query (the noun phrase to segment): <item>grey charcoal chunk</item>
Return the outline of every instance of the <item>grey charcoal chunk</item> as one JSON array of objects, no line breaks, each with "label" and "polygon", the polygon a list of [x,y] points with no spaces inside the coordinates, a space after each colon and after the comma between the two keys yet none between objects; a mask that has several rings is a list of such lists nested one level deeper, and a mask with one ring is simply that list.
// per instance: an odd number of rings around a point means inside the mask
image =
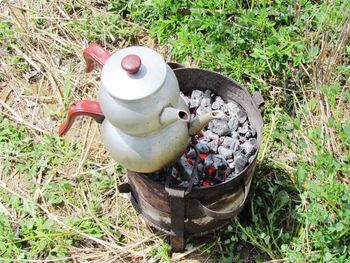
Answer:
[{"label": "grey charcoal chunk", "polygon": [[215,99],[215,100],[212,104],[212,109],[215,110],[222,110],[222,111],[227,113],[228,109],[227,110],[227,106],[225,102],[220,96],[216,96]]},{"label": "grey charcoal chunk", "polygon": [[245,136],[246,134],[249,130],[249,126],[248,125],[244,125],[244,126],[238,128],[238,133],[241,135]]},{"label": "grey charcoal chunk", "polygon": [[204,95],[205,97],[210,98],[212,97],[212,93],[211,90],[207,89],[206,91],[205,89]]},{"label": "grey charcoal chunk", "polygon": [[235,151],[236,147],[239,142],[237,140],[227,136],[223,138],[222,146],[223,146],[231,150],[231,151]]},{"label": "grey charcoal chunk", "polygon": [[247,130],[249,131],[245,134],[245,138],[248,139],[252,137],[252,135],[251,130]]},{"label": "grey charcoal chunk", "polygon": [[217,153],[218,149],[218,141],[216,140],[214,140],[210,142],[206,145],[209,147],[212,152]]},{"label": "grey charcoal chunk", "polygon": [[209,138],[207,139],[218,141],[219,137],[218,135],[209,130],[208,130],[204,132],[204,137]]},{"label": "grey charcoal chunk", "polygon": [[192,99],[191,98],[189,108],[195,108],[199,107],[200,103],[200,100]]},{"label": "grey charcoal chunk", "polygon": [[239,135],[238,132],[233,131],[232,133],[231,131],[231,137],[234,139],[239,139]]},{"label": "grey charcoal chunk", "polygon": [[246,166],[247,162],[247,158],[243,155],[238,155],[236,159],[235,157],[235,173],[237,174],[243,171]]},{"label": "grey charcoal chunk", "polygon": [[231,117],[228,123],[228,125],[231,130],[232,131],[236,131],[238,129],[239,123],[238,119],[235,117]]},{"label": "grey charcoal chunk", "polygon": [[236,114],[240,109],[239,110],[239,105],[235,102],[231,101],[227,103],[227,106],[228,112],[230,115],[231,116],[236,116]]},{"label": "grey charcoal chunk", "polygon": [[198,116],[199,115],[200,115],[211,112],[212,111],[210,107],[205,107],[201,105],[197,108],[196,112]]},{"label": "grey charcoal chunk", "polygon": [[231,179],[235,178],[237,175],[233,172],[229,174],[228,178]]},{"label": "grey charcoal chunk", "polygon": [[247,140],[245,136],[241,135],[243,136],[239,136],[239,139],[238,139],[242,145],[243,142],[244,144],[246,140]]},{"label": "grey charcoal chunk", "polygon": [[256,149],[254,149],[254,145],[250,144],[249,141],[244,142],[246,143],[240,145],[241,149],[242,149],[242,153],[246,156],[249,157],[253,155],[255,153]]},{"label": "grey charcoal chunk", "polygon": [[247,141],[252,145],[253,145],[254,149],[257,150],[258,148],[258,142],[256,138],[252,138]]},{"label": "grey charcoal chunk", "polygon": [[196,158],[196,152],[193,148],[189,148],[191,149],[187,152],[187,156],[192,159]]},{"label": "grey charcoal chunk", "polygon": [[208,144],[210,141],[211,140],[205,137],[203,137],[198,140],[200,143]]},{"label": "grey charcoal chunk", "polygon": [[196,146],[199,152],[199,153],[208,154],[210,150],[208,146],[206,146],[208,145],[202,142],[201,142],[196,145]]},{"label": "grey charcoal chunk", "polygon": [[211,105],[211,99],[209,98],[204,97],[201,101],[200,104],[201,106],[206,107],[210,107]]},{"label": "grey charcoal chunk", "polygon": [[228,165],[226,160],[222,156],[215,154],[211,154],[204,160],[204,164],[206,168],[207,169],[208,169],[212,166],[213,166],[217,169],[219,169],[226,170]]},{"label": "grey charcoal chunk", "polygon": [[228,135],[230,133],[230,129],[225,120],[212,120],[209,124],[209,129],[213,132],[220,136]]},{"label": "grey charcoal chunk", "polygon": [[221,97],[217,96],[216,95],[215,100],[212,104],[212,108],[213,110],[217,110],[221,109],[221,108],[225,103]]},{"label": "grey charcoal chunk", "polygon": [[221,145],[218,149],[218,153],[224,157],[225,159],[229,159],[232,158],[233,152],[233,151],[222,146]]},{"label": "grey charcoal chunk", "polygon": [[216,183],[221,183],[225,181],[226,177],[225,172],[221,170],[217,170],[215,173],[215,174],[214,178],[213,178]]},{"label": "grey charcoal chunk", "polygon": [[202,91],[198,90],[193,90],[191,96],[191,100],[197,100],[199,101],[203,99],[204,95],[204,93]]},{"label": "grey charcoal chunk", "polygon": [[245,111],[241,110],[239,110],[236,114],[236,116],[240,124],[243,124],[247,119],[247,115]]},{"label": "grey charcoal chunk", "polygon": [[230,169],[234,169],[235,165],[234,162],[228,162],[229,167]]}]

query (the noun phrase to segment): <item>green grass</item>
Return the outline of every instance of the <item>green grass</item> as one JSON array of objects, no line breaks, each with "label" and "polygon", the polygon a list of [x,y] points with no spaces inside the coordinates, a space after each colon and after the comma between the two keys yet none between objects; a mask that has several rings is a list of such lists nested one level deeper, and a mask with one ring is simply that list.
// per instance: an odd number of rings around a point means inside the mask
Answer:
[{"label": "green grass", "polygon": [[[0,40],[5,67],[0,72],[0,82],[22,81],[23,87],[12,86],[21,99],[30,94],[32,85],[41,96],[53,96],[56,100],[52,108],[47,108],[47,103],[39,103],[51,116],[37,120],[57,126],[64,118],[63,109],[74,99],[97,97],[97,75],[83,76],[80,52],[82,43],[96,41],[110,48],[135,44],[156,43],[156,48],[167,46],[173,60],[220,72],[242,83],[250,92],[260,91],[267,101],[264,113],[265,130],[259,160],[249,202],[245,210],[226,227],[205,239],[205,244],[194,255],[185,257],[202,261],[209,257],[212,262],[224,262],[281,260],[289,262],[346,262],[350,256],[350,167],[350,91],[349,87],[350,69],[350,34],[349,1],[322,2],[305,0],[301,1],[158,1],[121,1],[87,3],[68,1],[58,8],[50,7],[51,18],[63,16],[71,19],[52,20],[40,17],[41,3],[31,6],[33,19],[27,19],[29,31],[19,25],[13,14],[0,21]],[[117,165],[113,167],[102,147],[95,139],[88,148],[90,133],[65,141],[54,135],[43,135],[25,125],[14,122],[8,109],[0,108],[7,114],[0,118],[0,167],[1,171],[0,192],[0,259],[76,259],[83,255],[98,255],[92,260],[103,261],[108,259],[142,261],[138,253],[170,262],[168,239],[157,238],[141,223],[135,229],[134,222],[138,218],[128,202],[115,194],[116,185],[124,179],[124,170]],[[30,77],[26,75],[34,70],[32,63],[16,51],[15,47],[25,53],[27,49],[26,43],[36,43],[36,34],[50,34],[50,27],[55,29],[60,41],[46,47],[51,53],[39,48],[44,61],[50,61],[52,53],[60,58],[63,75],[53,70]],[[13,97],[0,94],[2,99],[27,121],[31,119]],[[56,98],[58,93],[47,74],[51,74],[57,82],[64,77],[61,89],[62,103]],[[204,241],[192,238],[188,247],[198,246]],[[45,65],[32,54],[26,53],[45,70]],[[112,246],[127,247],[136,243],[140,245],[127,251]],[[41,88],[41,81],[49,88]]]}]

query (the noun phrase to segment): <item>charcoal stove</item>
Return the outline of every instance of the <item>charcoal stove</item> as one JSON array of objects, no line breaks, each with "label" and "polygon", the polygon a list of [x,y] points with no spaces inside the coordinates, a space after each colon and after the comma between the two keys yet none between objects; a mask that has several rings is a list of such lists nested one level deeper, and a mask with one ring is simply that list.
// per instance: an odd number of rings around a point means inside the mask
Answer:
[{"label": "charcoal stove", "polygon": [[118,190],[122,193],[128,193],[133,206],[137,212],[141,214],[148,223],[169,235],[170,237],[172,251],[179,252],[184,250],[187,238],[191,236],[199,236],[218,229],[229,223],[234,216],[238,215],[245,205],[253,177],[262,136],[263,122],[261,114],[264,105],[264,101],[260,93],[255,93],[251,96],[244,87],[231,79],[211,71],[193,68],[186,68],[176,63],[168,63],[175,73],[179,83],[180,89],[185,95],[196,89],[204,91],[208,89],[220,96],[227,101],[236,101],[246,112],[250,122],[257,132],[258,149],[255,153],[252,161],[238,176],[219,184],[206,187],[190,187],[184,188],[174,187],[151,180],[144,174],[131,171],[127,171],[128,182],[120,185]]}]

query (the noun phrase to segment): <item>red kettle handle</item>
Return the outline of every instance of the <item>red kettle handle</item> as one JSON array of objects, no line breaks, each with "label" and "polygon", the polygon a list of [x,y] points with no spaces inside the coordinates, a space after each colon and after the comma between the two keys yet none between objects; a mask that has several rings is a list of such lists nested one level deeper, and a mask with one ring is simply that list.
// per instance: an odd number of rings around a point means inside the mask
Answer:
[{"label": "red kettle handle", "polygon": [[87,73],[91,72],[95,67],[96,65],[101,69],[105,63],[109,58],[111,55],[108,51],[99,45],[95,43],[90,43],[88,47],[83,51],[83,55],[86,62],[87,67],[86,70]]},{"label": "red kettle handle", "polygon": [[58,133],[60,137],[61,136],[62,136],[70,129],[74,122],[77,116],[81,116],[86,115],[91,117],[95,119],[96,122],[101,123],[102,123],[105,117],[103,114],[101,109],[99,103],[95,101],[83,100],[78,100],[80,101],[75,101],[70,107],[67,117],[66,121],[62,124],[60,125]]}]

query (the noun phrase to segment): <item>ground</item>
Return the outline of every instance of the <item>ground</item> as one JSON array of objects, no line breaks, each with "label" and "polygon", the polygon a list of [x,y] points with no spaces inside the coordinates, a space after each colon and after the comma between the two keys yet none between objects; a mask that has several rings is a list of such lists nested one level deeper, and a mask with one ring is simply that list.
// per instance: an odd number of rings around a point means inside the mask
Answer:
[{"label": "ground", "polygon": [[[178,261],[182,262],[283,261],[313,261],[341,262],[349,259],[350,219],[349,163],[350,157],[350,118],[349,65],[350,1],[213,1],[201,0],[194,3],[187,1],[39,1],[0,1],[0,214],[0,259],[6,261],[44,261],[135,262]],[[97,124],[88,118],[80,118],[64,139],[57,136],[58,125],[64,121],[68,107],[72,101],[80,99],[97,99],[99,71],[86,75],[82,51],[92,41],[98,42],[112,52],[130,45],[143,45],[153,48],[162,54],[166,60],[220,72],[243,84],[251,92],[260,90],[266,101],[264,116],[265,128],[255,176],[249,202],[245,210],[226,227],[203,238],[189,240],[186,252],[170,255],[167,237],[148,226],[135,212],[126,196],[118,193],[117,186],[125,180],[125,170],[111,159],[102,144]]]}]

